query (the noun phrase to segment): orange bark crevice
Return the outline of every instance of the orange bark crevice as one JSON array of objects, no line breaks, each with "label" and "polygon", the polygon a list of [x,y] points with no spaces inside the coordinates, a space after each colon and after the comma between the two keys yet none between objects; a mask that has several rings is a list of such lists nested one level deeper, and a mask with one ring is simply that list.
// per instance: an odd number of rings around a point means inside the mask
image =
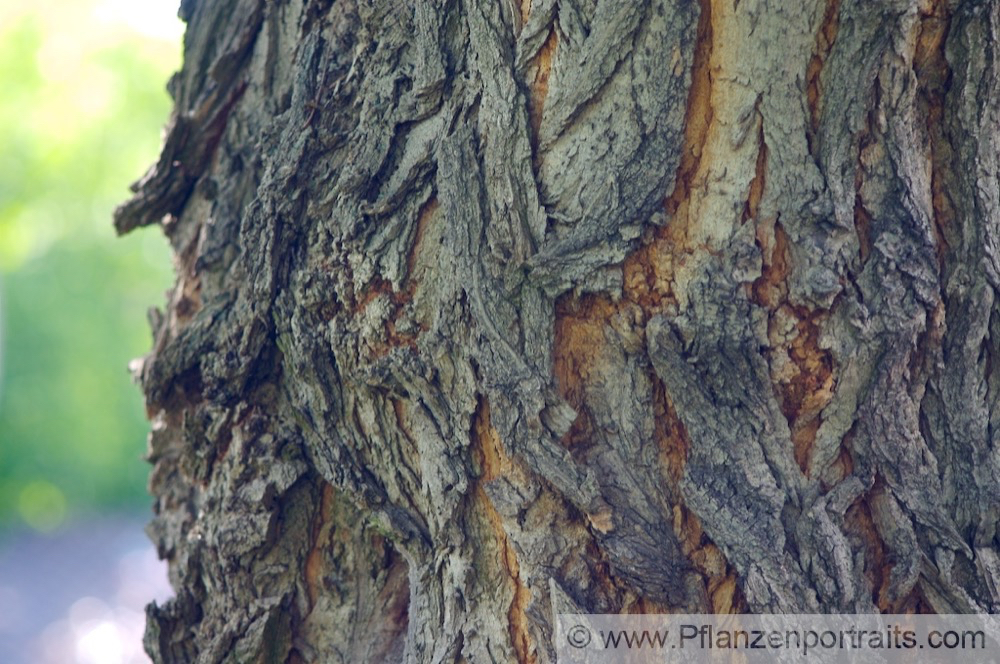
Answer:
[{"label": "orange bark crevice", "polygon": [[[668,306],[677,306],[674,284],[676,269],[693,250],[688,241],[688,211],[691,194],[701,163],[713,118],[711,65],[715,34],[713,27],[713,0],[699,0],[700,7],[686,112],[681,156],[672,190],[663,203],[671,221],[656,230],[653,240],[628,256],[623,267],[625,300],[634,304],[642,313],[642,323]],[[650,376],[653,386],[654,420],[655,433],[672,500],[679,505],[682,500],[679,487],[690,444],[684,427],[676,413],[663,383],[650,366]]]},{"label": "orange bark crevice", "polygon": [[712,5],[711,0],[700,0],[701,9],[697,28],[691,80],[685,117],[683,145],[673,188],[663,203],[670,222],[658,228],[650,240],[627,257],[624,263],[624,289],[627,299],[639,305],[644,312],[661,311],[665,306],[677,304],[674,285],[676,271],[693,251],[688,238],[688,207],[713,119],[711,63],[713,46]]},{"label": "orange bark crevice", "polygon": [[755,168],[755,175],[751,181],[747,199],[740,223],[758,219],[760,203],[765,189],[768,153],[768,149],[763,137],[763,124],[761,124],[758,141],[759,146]]},{"label": "orange bark crevice", "polygon": [[706,594],[710,601],[712,612],[718,614],[738,613],[746,610],[745,600],[739,590],[737,573],[719,549],[704,532],[697,516],[684,505],[680,487],[690,447],[688,435],[669,398],[661,380],[654,374],[654,418],[657,444],[660,450],[661,462],[666,472],[667,487],[673,503],[673,530],[679,541],[681,550],[704,580]]},{"label": "orange bark crevice", "polygon": [[887,594],[891,566],[882,539],[875,525],[866,499],[860,499],[845,512],[845,527],[859,538],[864,543],[865,551],[865,564],[864,573],[873,590],[873,600],[883,614],[891,609]]},{"label": "orange bark crevice", "polygon": [[944,101],[951,75],[951,71],[945,56],[945,44],[950,25],[950,17],[944,0],[929,0],[922,9],[914,47],[913,67],[918,83],[917,103],[922,116],[926,117],[929,146],[929,166],[931,173],[931,195],[933,228],[939,266],[943,268],[946,255],[950,246],[949,239],[955,214],[946,176],[950,172],[953,155],[951,144],[945,135],[944,118]]},{"label": "orange bark crevice", "polygon": [[807,67],[806,79],[807,83],[807,103],[810,114],[811,131],[813,135],[818,131],[820,122],[822,87],[821,75],[823,67],[836,39],[839,27],[839,17],[841,0],[828,0],[826,8],[817,34],[816,41],[812,57]]},{"label": "orange bark crevice", "polygon": [[561,441],[566,447],[572,447],[589,439],[592,432],[592,423],[586,408],[586,385],[602,376],[600,353],[606,344],[605,329],[619,310],[619,305],[604,295],[587,294],[579,298],[568,292],[559,298],[556,304],[553,363],[556,382],[560,395],[577,411],[578,416]]},{"label": "orange bark crevice", "polygon": [[752,300],[770,311],[775,311],[787,300],[788,294],[787,280],[791,269],[787,235],[777,220],[764,220],[757,224],[756,229],[757,242],[762,254],[762,274],[752,285]]},{"label": "orange bark crevice", "polygon": [[[539,133],[543,115],[545,102],[548,93],[549,79],[558,42],[558,37],[553,24],[542,46],[530,61],[528,69],[530,73],[526,82],[527,88],[527,104],[529,127],[529,136],[536,172],[542,158],[538,151],[539,139]],[[527,23],[531,13],[533,0],[519,0],[519,7],[522,26]]]},{"label": "orange bark crevice", "polygon": [[411,299],[417,287],[417,282],[415,274],[419,252],[428,227],[440,207],[439,201],[436,196],[432,196],[421,208],[419,212],[413,240],[407,256],[407,268],[404,295]]},{"label": "orange bark crevice", "polygon": [[714,35],[712,20],[713,16],[712,5],[713,0],[700,0],[700,13],[696,36],[696,45],[693,59],[692,76],[685,119],[685,133],[680,162],[673,190],[666,200],[666,210],[672,216],[676,216],[679,210],[689,197],[695,175],[698,171],[704,148],[713,118],[711,65]]},{"label": "orange bark crevice", "polygon": [[871,231],[870,229],[872,218],[870,214],[865,207],[861,194],[862,182],[862,176],[860,168],[856,176],[855,191],[856,189],[854,212],[854,220],[855,228],[859,241],[859,257],[862,265],[867,262],[872,249]]},{"label": "orange bark crevice", "polygon": [[[938,262],[942,268],[949,248],[948,239],[954,217],[954,209],[946,184],[946,176],[951,169],[952,149],[945,134],[944,119],[944,101],[951,74],[944,52],[950,21],[945,0],[927,0],[920,9],[920,17],[912,37],[913,55],[912,64],[918,87],[916,99],[920,115],[926,118],[928,167],[931,177],[931,210]],[[877,479],[875,487],[852,505],[845,515],[845,526],[863,545],[865,552],[865,573],[873,590],[873,601],[882,613],[930,613],[932,609],[924,597],[919,583],[904,597],[892,599],[890,583],[892,570],[897,561],[886,545],[872,515],[871,501],[877,498],[878,492],[888,490]],[[861,135],[858,167],[855,179],[855,223],[859,237],[862,264],[866,261],[872,247],[870,226],[871,216],[865,207],[863,198],[864,176],[866,169],[884,157],[881,147],[871,134],[871,114],[868,127]],[[839,478],[848,475],[853,469],[851,446],[853,432],[849,432],[842,443],[841,451],[833,468]],[[943,327],[943,306],[939,305],[932,315],[931,327],[926,334],[941,334]]]},{"label": "orange bark crevice", "polygon": [[687,432],[666,392],[665,387],[655,372],[650,371],[653,384],[654,428],[662,465],[665,470],[669,489],[672,493],[671,497],[674,502],[680,502],[681,496],[679,489],[690,448]]},{"label": "orange bark crevice", "polygon": [[[886,543],[873,515],[872,502],[878,499],[880,493],[888,490],[880,477],[876,476],[873,487],[855,500],[844,513],[844,529],[851,541],[859,545],[864,555],[864,566],[862,571],[871,588],[871,600],[881,613],[898,614],[932,613],[922,593],[919,581],[907,595],[894,600],[891,596],[891,574],[897,559]],[[829,487],[851,474],[854,470],[853,443],[855,432],[853,428],[844,435],[837,459],[833,463],[824,486]]]},{"label": "orange bark crevice", "polygon": [[747,611],[747,605],[738,584],[738,575],[735,569],[726,559],[721,551],[704,532],[697,516],[682,504],[674,505],[673,528],[679,540],[682,552],[691,562],[694,568],[704,579],[706,593],[711,603],[712,612],[716,614],[729,614]]},{"label": "orange bark crevice", "polygon": [[934,612],[924,598],[919,581],[905,596],[892,599],[891,574],[894,566],[897,562],[896,557],[886,545],[872,512],[871,501],[877,500],[880,492],[887,491],[880,478],[876,478],[875,486],[867,493],[856,501],[845,513],[845,525],[848,531],[861,540],[865,553],[865,563],[864,574],[871,585],[873,595],[872,600],[882,613],[897,614],[925,614]]},{"label": "orange bark crevice", "polygon": [[[819,346],[820,327],[829,315],[827,310],[812,310],[789,302],[788,280],[792,269],[792,258],[789,238],[777,217],[760,218],[759,207],[766,184],[768,150],[761,127],[755,174],[751,182],[742,220],[754,219],[757,243],[762,255],[762,273],[749,287],[750,299],[768,311],[768,362],[779,405],[789,424],[794,457],[803,473],[810,474],[809,459],[821,421],[820,412],[832,401],[835,377],[832,355]],[[818,39],[817,50],[810,67],[820,67],[836,36],[840,0],[833,0],[828,5]],[[815,111],[813,98],[810,102],[810,109]]]},{"label": "orange bark crevice", "polygon": [[322,590],[325,568],[324,551],[329,542],[332,525],[333,487],[324,482],[322,488],[319,507],[312,525],[312,546],[306,557],[304,568],[308,604],[310,608],[314,607]]},{"label": "orange bark crevice", "polygon": [[421,207],[418,213],[412,242],[407,255],[406,264],[406,274],[402,289],[397,291],[391,282],[378,274],[373,275],[361,292],[354,294],[354,301],[351,314],[355,317],[377,298],[385,295],[398,310],[412,301],[419,285],[418,273],[419,269],[418,257],[428,229],[440,207],[438,199],[433,195]]},{"label": "orange bark crevice", "polygon": [[[761,132],[756,172],[751,184],[743,218],[756,220],[756,239],[762,255],[762,269],[760,277],[750,286],[751,299],[768,311],[768,358],[772,381],[776,389],[780,407],[789,425],[794,458],[804,474],[810,475],[809,459],[821,421],[820,413],[832,399],[835,380],[832,354],[819,347],[820,327],[830,313],[825,310],[813,310],[790,303],[788,281],[793,265],[788,235],[777,218],[759,219],[758,211],[765,185],[768,151]],[[828,37],[831,41],[836,29],[828,28]],[[827,10],[836,14],[836,7],[832,5]]]},{"label": "orange bark crevice", "polygon": [[780,223],[773,221],[773,231],[767,221],[758,224],[757,233],[763,256],[762,274],[752,285],[753,301],[768,310],[768,359],[780,406],[789,424],[794,457],[804,473],[811,474],[812,470],[808,466],[809,458],[821,422],[820,413],[832,400],[835,383],[834,363],[831,354],[819,346],[820,328],[830,313],[825,310],[811,310],[788,302],[788,281],[791,265],[788,238]]},{"label": "orange bark crevice", "polygon": [[178,279],[172,295],[174,302],[170,310],[174,316],[175,327],[180,327],[191,321],[198,311],[202,308],[201,293],[202,286],[200,276],[196,267],[202,231],[200,229],[175,258],[175,268]]},{"label": "orange bark crevice", "polygon": [[796,335],[786,350],[798,371],[790,380],[781,385],[782,411],[790,423],[794,457],[801,468],[808,476],[812,469],[808,467],[809,458],[821,421],[820,413],[832,400],[835,382],[832,357],[828,351],[820,348],[818,343],[820,324],[828,315],[826,311],[810,312],[797,310]]},{"label": "orange bark crevice", "polygon": [[364,339],[368,347],[368,354],[375,358],[383,357],[399,346],[416,349],[419,336],[426,329],[424,324],[416,324],[416,332],[403,332],[398,329],[398,322],[405,308],[412,300],[415,284],[403,291],[395,291],[389,281],[379,276],[375,276],[366,290],[360,295],[352,309],[352,316],[361,316],[365,309],[381,298],[385,298],[388,302],[387,306],[391,310],[381,322],[383,334],[374,336],[368,334]]},{"label": "orange bark crevice", "polygon": [[383,321],[384,337],[379,339],[368,339],[372,346],[372,354],[376,357],[381,357],[389,353],[392,349],[403,346],[416,349],[419,334],[426,330],[426,325],[422,322],[416,324],[417,332],[403,332],[398,329],[398,322],[404,310],[413,300],[420,282],[416,277],[418,265],[417,256],[421,242],[433,217],[439,206],[436,199],[432,198],[422,208],[418,218],[413,244],[407,258],[407,271],[404,288],[399,291],[395,290],[392,283],[379,275],[375,275],[362,292],[355,296],[355,301],[352,307],[352,316],[360,316],[367,307],[381,297],[388,300],[391,313]]},{"label": "orange bark crevice", "polygon": [[[645,314],[628,298],[615,303],[608,296],[589,294],[577,297],[567,293],[557,303],[556,337],[554,364],[560,393],[580,414],[562,441],[570,448],[588,444],[592,434],[592,424],[586,409],[586,386],[603,376],[600,354],[608,342],[605,336],[608,330],[630,323],[637,326],[633,332],[641,335]],[[654,434],[664,474],[664,489],[674,507],[674,529],[685,555],[703,578],[712,609],[718,613],[732,613],[746,610],[745,602],[738,588],[736,571],[702,529],[696,516],[684,506],[680,486],[690,445],[683,424],[677,415],[662,382],[650,367],[649,372],[653,390]],[[608,569],[601,583],[616,590],[623,597],[622,612],[668,612],[672,607],[659,606],[636,594],[633,589],[621,585]],[[591,527],[601,532],[611,529],[590,515]]]},{"label": "orange bark crevice", "polygon": [[392,283],[379,275],[375,275],[368,283],[367,287],[360,293],[356,295],[354,305],[352,308],[352,315],[356,316],[375,300],[382,296],[389,298],[393,305],[399,307],[409,303],[412,294],[405,291],[398,291],[394,290]]},{"label": "orange bark crevice", "polygon": [[548,92],[549,80],[558,43],[558,37],[553,25],[549,34],[537,55],[533,59],[530,67],[534,72],[529,88],[528,102],[529,120],[531,130],[530,137],[533,151],[535,155],[536,163],[540,158],[538,151],[538,138]]},{"label": "orange bark crevice", "polygon": [[[580,414],[562,441],[571,448],[589,443],[592,426],[586,406],[588,385],[603,378],[601,352],[608,342],[605,336],[609,328],[644,341],[645,324],[652,316],[678,304],[675,289],[676,270],[699,251],[710,251],[708,247],[689,241],[690,203],[693,191],[705,185],[703,157],[713,120],[712,96],[713,0],[701,0],[701,5],[681,156],[673,190],[663,203],[671,220],[646,238],[646,243],[625,258],[623,296],[619,301],[604,295],[563,295],[556,303],[554,370],[560,393]],[[674,529],[685,555],[703,578],[713,612],[731,613],[745,610],[746,604],[739,590],[736,572],[702,529],[697,517],[684,506],[680,487],[690,442],[663,384],[650,365],[649,376],[653,386],[654,434],[660,453],[665,489],[674,508]],[[623,612],[667,612],[671,607],[660,607],[635,594],[633,589],[623,587]],[[763,174],[750,186],[749,210],[755,215],[763,190]],[[619,585],[608,569],[607,583]]]},{"label": "orange bark crevice", "polygon": [[[480,397],[473,421],[473,453],[480,467],[480,475],[475,488],[474,499],[496,539],[501,565],[510,582],[513,594],[507,613],[508,626],[512,644],[519,664],[533,664],[537,661],[536,646],[530,632],[526,610],[532,594],[522,579],[517,553],[504,527],[503,518],[493,505],[484,488],[484,484],[500,477],[519,476],[522,471],[514,466],[491,422],[490,406],[486,397]],[[525,478],[519,477],[522,484]]]}]

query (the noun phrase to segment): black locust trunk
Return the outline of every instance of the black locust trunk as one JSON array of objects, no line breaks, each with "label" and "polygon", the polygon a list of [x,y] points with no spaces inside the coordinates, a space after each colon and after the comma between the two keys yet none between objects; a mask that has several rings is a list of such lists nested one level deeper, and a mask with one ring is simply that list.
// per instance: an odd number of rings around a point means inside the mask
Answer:
[{"label": "black locust trunk", "polygon": [[165,311],[151,313],[155,348],[137,365],[153,426],[149,448],[155,511],[150,534],[169,565],[177,598],[149,609],[146,646],[155,662],[552,662],[554,612],[963,612],[1000,610],[997,522],[1000,511],[1000,309],[1000,49],[999,0],[419,0],[184,0],[185,60],[169,87],[176,103],[160,158],[115,216],[118,232],[159,223],[175,249],[177,278]]}]

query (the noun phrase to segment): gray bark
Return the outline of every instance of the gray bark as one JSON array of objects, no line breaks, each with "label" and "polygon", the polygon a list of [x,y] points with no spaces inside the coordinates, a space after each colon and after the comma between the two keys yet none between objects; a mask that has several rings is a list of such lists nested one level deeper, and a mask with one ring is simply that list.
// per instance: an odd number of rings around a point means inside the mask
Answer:
[{"label": "gray bark", "polygon": [[149,448],[156,513],[149,532],[169,565],[177,598],[148,610],[146,647],[155,662],[553,662],[551,635],[556,611],[825,612],[1000,611],[998,540],[1000,285],[1000,90],[997,0],[630,0],[425,0],[184,0],[185,64],[169,85],[176,104],[160,159],[115,214],[118,232],[159,223],[175,249],[177,278],[165,311],[150,314],[155,344],[139,370],[153,427]]}]

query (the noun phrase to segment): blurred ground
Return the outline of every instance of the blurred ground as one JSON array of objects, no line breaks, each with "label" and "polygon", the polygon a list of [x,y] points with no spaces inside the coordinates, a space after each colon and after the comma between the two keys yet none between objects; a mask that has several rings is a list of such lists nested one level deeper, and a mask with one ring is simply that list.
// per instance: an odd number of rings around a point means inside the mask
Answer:
[{"label": "blurred ground", "polygon": [[22,529],[4,534],[0,540],[0,662],[8,664],[136,664],[149,661],[142,650],[141,641],[144,625],[144,606],[154,600],[163,603],[172,593],[166,575],[166,565],[159,561],[142,528],[147,518],[132,516],[108,516],[76,521],[48,534]]}]

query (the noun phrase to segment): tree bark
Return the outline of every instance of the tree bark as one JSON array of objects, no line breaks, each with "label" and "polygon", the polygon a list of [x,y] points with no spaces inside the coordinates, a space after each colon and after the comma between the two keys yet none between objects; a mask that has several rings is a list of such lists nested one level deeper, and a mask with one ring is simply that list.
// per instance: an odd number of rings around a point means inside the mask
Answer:
[{"label": "tree bark", "polygon": [[552,662],[555,612],[994,612],[1000,609],[997,521],[1000,514],[1000,364],[994,362],[1000,340],[1000,92],[997,0],[424,0],[184,0],[185,64],[169,85],[176,104],[159,160],[115,215],[118,232],[159,222],[176,250],[177,281],[165,312],[151,314],[155,348],[137,365],[153,426],[149,447],[156,514],[149,531],[170,568],[177,598],[148,610],[146,647],[155,662]]}]

